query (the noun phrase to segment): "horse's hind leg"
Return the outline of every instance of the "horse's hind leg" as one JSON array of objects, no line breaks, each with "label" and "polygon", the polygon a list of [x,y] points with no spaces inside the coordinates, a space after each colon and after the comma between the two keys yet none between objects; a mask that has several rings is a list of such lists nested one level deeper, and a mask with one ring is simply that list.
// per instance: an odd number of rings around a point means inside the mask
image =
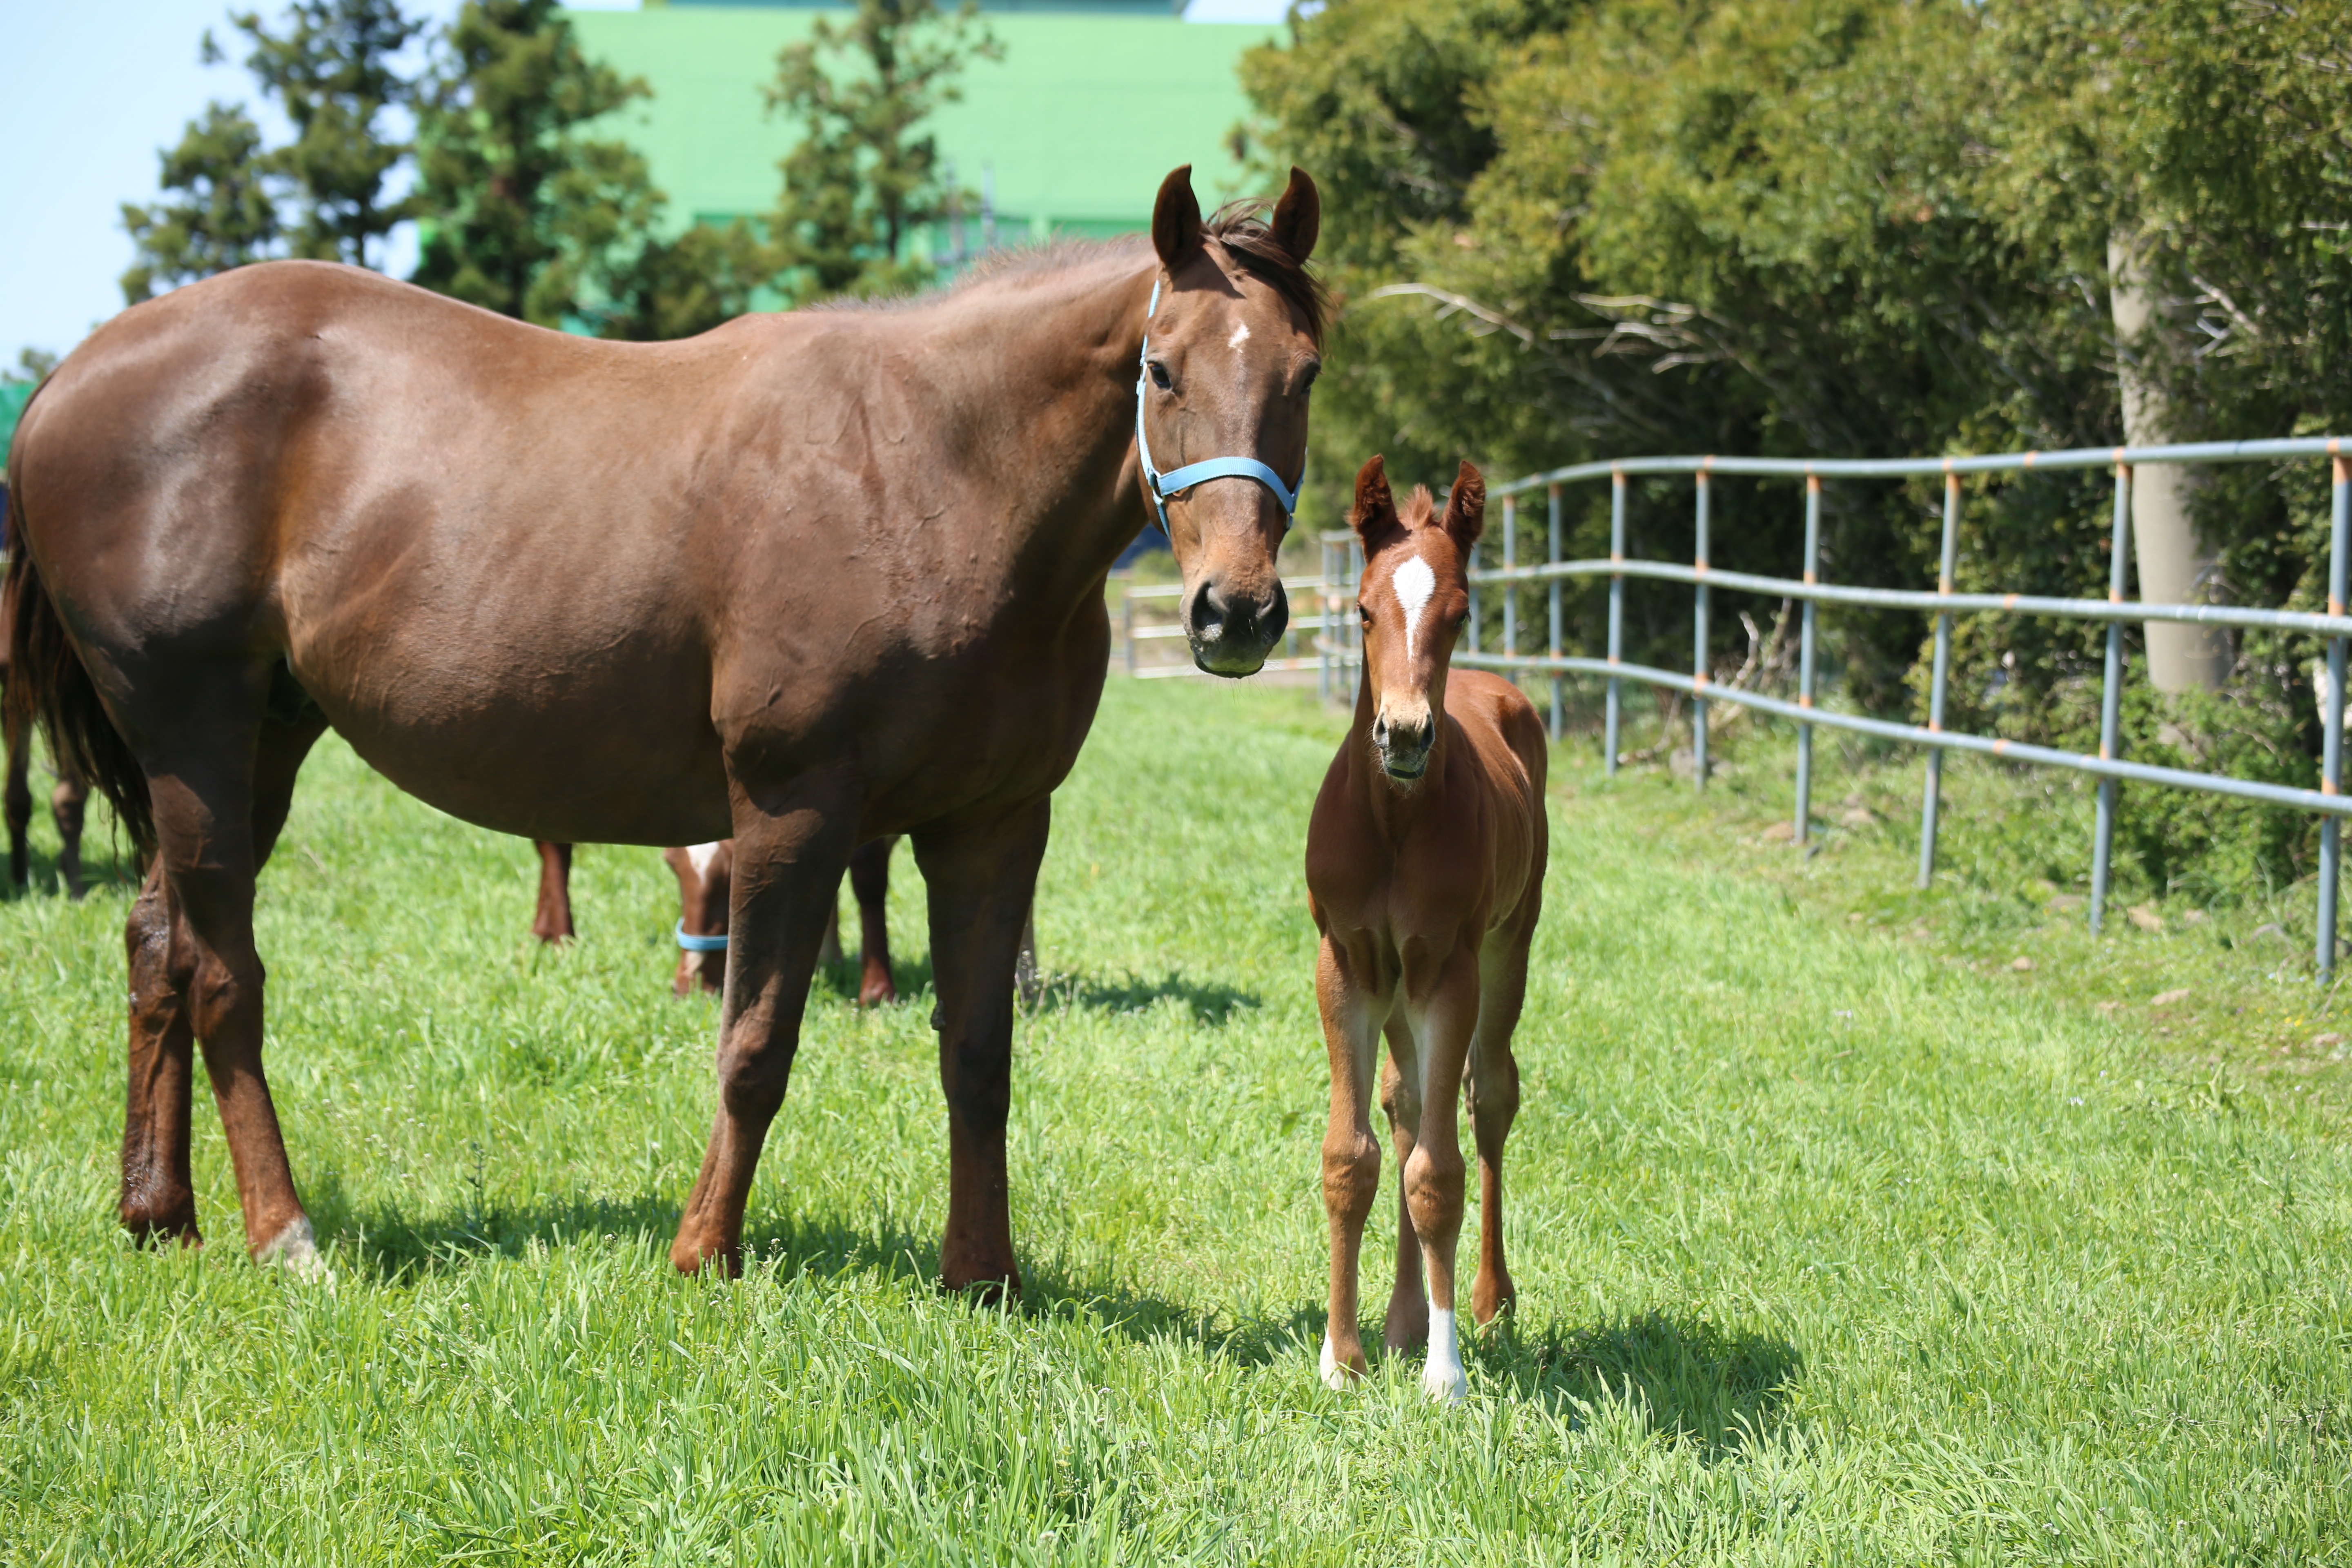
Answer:
[{"label": "horse's hind leg", "polygon": [[1505,1143],[1520,1102],[1519,1071],[1510,1045],[1524,1002],[1528,942],[1520,938],[1486,970],[1481,990],[1481,1011],[1467,1065],[1464,1091],[1478,1155],[1481,1200],[1478,1266],[1470,1300],[1475,1321],[1484,1326],[1516,1302],[1517,1290],[1507,1266],[1504,1250],[1502,1162]]},{"label": "horse's hind leg", "polygon": [[887,932],[887,906],[889,859],[898,837],[892,834],[860,845],[850,859],[849,878],[859,910],[861,933],[861,979],[857,1003],[864,1006],[894,1003],[897,999]]},{"label": "horse's hind leg", "polygon": [[83,837],[89,786],[69,770],[63,770],[50,797],[52,818],[61,839],[58,868],[68,897],[79,900],[86,890],[82,879],[81,843]]},{"label": "horse's hind leg", "polygon": [[9,853],[8,877],[12,885],[24,886],[29,879],[28,831],[32,806],[27,779],[29,762],[29,733],[20,732],[18,727],[1,719],[7,731],[0,742],[5,745],[5,786],[0,789],[0,814],[4,814]]},{"label": "horse's hind leg", "polygon": [[569,893],[569,879],[573,847],[568,843],[537,841],[535,845],[542,867],[532,932],[543,942],[554,944],[572,938],[576,935]]},{"label": "horse's hind leg", "polygon": [[157,856],[150,884],[161,900],[142,895],[127,932],[132,952],[132,1084],[125,1142],[125,1222],[190,1237],[194,1229],[193,1199],[174,1206],[186,1184],[186,1038],[199,1040],[235,1167],[249,1252],[308,1268],[316,1261],[310,1226],[296,1191],[263,1068],[263,972],[251,931],[255,878],[280,827],[300,760],[323,726],[313,711],[265,720],[259,711],[268,685],[265,672],[239,670],[189,690],[168,728],[154,724],[145,763],[156,828]]}]

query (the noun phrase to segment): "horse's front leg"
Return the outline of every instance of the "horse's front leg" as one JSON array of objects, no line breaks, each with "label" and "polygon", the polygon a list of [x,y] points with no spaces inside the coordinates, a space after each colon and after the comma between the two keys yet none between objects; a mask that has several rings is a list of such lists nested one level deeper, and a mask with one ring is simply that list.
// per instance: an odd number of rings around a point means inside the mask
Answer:
[{"label": "horse's front leg", "polygon": [[534,845],[541,860],[541,876],[532,933],[543,942],[553,944],[576,936],[569,892],[569,879],[573,847],[570,844],[538,840]]},{"label": "horse's front leg", "polygon": [[941,1252],[941,1282],[951,1290],[980,1284],[990,1296],[1021,1289],[1011,1230],[1004,1133],[1009,1110],[1014,960],[1050,828],[1050,801],[1043,798],[991,820],[921,829],[913,836],[917,862],[926,880],[938,1008],[940,1074],[948,1108],[950,1162],[949,1215]]},{"label": "horse's front leg", "polygon": [[1339,1389],[1367,1370],[1359,1325],[1360,1249],[1364,1227],[1377,1197],[1381,1160],[1379,1145],[1370,1127],[1371,1070],[1386,1005],[1350,964],[1347,952],[1327,935],[1319,947],[1317,980],[1318,1002],[1331,1069],[1329,1113],[1321,1151],[1321,1174],[1329,1252],[1327,1330],[1319,1362],[1319,1373],[1328,1385]]},{"label": "horse's front leg", "polygon": [[1415,998],[1423,1021],[1419,1028],[1422,1113],[1416,1144],[1403,1172],[1406,1205],[1427,1272],[1430,1300],[1428,1347],[1423,1383],[1434,1399],[1460,1400],[1466,1382],[1458,1349],[1454,1278],[1457,1243],[1464,1214],[1465,1164],[1460,1146],[1457,1110],[1468,1051],[1479,1019],[1480,977],[1476,952],[1465,947],[1448,958],[1426,1000]]},{"label": "horse's front leg", "polygon": [[748,1196],[766,1132],[783,1099],[820,940],[856,838],[858,797],[853,782],[843,773],[826,772],[758,795],[736,785],[728,961],[717,1068],[719,1105],[708,1150],[673,1246],[671,1260],[681,1272],[694,1272],[716,1259],[730,1276],[740,1272],[742,1228]]}]

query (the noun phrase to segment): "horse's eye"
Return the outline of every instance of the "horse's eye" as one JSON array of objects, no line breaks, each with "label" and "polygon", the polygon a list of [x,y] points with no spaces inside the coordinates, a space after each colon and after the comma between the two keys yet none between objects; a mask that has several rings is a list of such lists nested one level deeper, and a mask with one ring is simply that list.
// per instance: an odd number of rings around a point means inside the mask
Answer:
[{"label": "horse's eye", "polygon": [[1371,625],[1373,618],[1369,607],[1359,605],[1360,624],[1368,629]]},{"label": "horse's eye", "polygon": [[1155,385],[1165,392],[1173,388],[1171,375],[1163,363],[1153,360],[1149,365],[1149,373]]},{"label": "horse's eye", "polygon": [[1321,367],[1320,362],[1308,363],[1301,374],[1298,390],[1299,395],[1304,396],[1310,393],[1319,374]]}]

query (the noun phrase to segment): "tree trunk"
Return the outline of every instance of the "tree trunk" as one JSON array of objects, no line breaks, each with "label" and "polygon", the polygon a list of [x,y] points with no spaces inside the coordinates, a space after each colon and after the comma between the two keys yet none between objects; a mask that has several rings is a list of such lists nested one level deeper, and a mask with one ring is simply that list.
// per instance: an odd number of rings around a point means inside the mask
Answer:
[{"label": "tree trunk", "polygon": [[[2136,465],[2132,477],[2132,520],[2142,603],[2198,603],[2211,598],[2217,556],[2199,540],[2190,510],[2198,476],[2182,466]],[[2109,242],[2112,316],[2118,340],[2119,386],[2126,444],[2135,446],[2161,445],[2171,438],[2158,391],[2139,374],[2131,356],[2132,345],[2148,330],[2156,313],[2156,300],[2127,237],[2116,233]],[[2158,691],[2220,690],[2233,663],[2232,652],[2220,629],[2170,623],[2144,625],[2150,680]]]}]

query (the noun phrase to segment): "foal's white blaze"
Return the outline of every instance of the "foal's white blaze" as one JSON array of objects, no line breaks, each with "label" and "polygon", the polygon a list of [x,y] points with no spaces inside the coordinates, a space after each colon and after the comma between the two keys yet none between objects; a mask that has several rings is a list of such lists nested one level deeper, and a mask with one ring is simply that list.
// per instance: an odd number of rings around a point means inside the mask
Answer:
[{"label": "foal's white blaze", "polygon": [[1398,567],[1391,576],[1392,590],[1406,618],[1407,651],[1409,658],[1414,656],[1419,621],[1434,590],[1434,573],[1425,561],[1416,554]]},{"label": "foal's white blaze", "polygon": [[1251,336],[1247,322],[1237,323],[1227,342],[1230,349],[1239,351]]},{"label": "foal's white blaze", "polygon": [[1460,1402],[1464,1396],[1466,1380],[1458,1348],[1455,1311],[1433,1307],[1430,1309],[1429,1338],[1423,1383],[1425,1391],[1432,1398],[1451,1403]]},{"label": "foal's white blaze", "polygon": [[720,850],[723,841],[716,841],[689,847],[686,852],[698,879],[708,880],[711,865]]}]

